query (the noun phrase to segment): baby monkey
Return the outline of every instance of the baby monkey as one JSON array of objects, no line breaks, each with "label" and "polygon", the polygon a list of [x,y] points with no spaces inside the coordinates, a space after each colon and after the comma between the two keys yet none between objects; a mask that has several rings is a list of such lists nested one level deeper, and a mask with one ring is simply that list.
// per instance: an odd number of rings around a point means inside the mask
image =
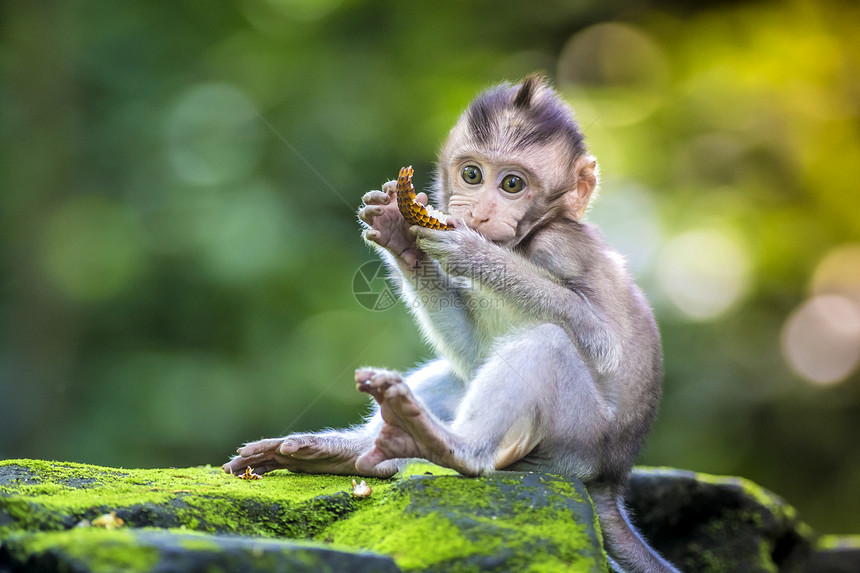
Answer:
[{"label": "baby monkey", "polygon": [[[249,468],[258,473],[284,468],[299,472],[389,477],[396,473],[408,458],[422,458],[472,477],[503,469],[563,474],[584,480],[594,501],[609,555],[618,570],[637,572],[671,572],[677,570],[650,548],[629,523],[622,501],[628,474],[657,411],[662,373],[662,355],[659,335],[651,309],[625,269],[621,257],[606,245],[596,228],[581,221],[597,184],[597,165],[569,108],[541,76],[531,75],[516,85],[502,84],[479,95],[456,123],[441,151],[432,193],[435,205],[450,214],[453,230],[432,230],[407,224],[396,205],[394,181],[366,194],[357,215],[363,224],[363,239],[375,248],[398,279],[401,296],[440,358],[406,375],[378,368],[361,368],[354,374],[358,390],[372,395],[377,407],[365,424],[344,430],[297,434],[249,443],[223,468],[237,474]],[[423,193],[417,197],[425,206],[429,198]]]}]

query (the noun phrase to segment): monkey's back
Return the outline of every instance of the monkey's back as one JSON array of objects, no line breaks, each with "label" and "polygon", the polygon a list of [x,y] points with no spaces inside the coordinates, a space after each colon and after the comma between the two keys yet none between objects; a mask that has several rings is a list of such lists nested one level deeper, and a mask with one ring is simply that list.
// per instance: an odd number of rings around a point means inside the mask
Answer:
[{"label": "monkey's back", "polygon": [[[536,448],[531,459],[524,460],[524,465],[538,465],[545,471],[555,471],[588,479],[597,478],[616,482],[625,479],[655,418],[660,398],[663,364],[660,336],[653,313],[643,293],[631,277],[620,254],[609,247],[595,226],[566,218],[538,230],[521,247],[526,257],[548,271],[577,296],[573,300],[587,314],[599,317],[590,332],[577,331],[574,325],[566,325],[572,340],[587,369],[587,375],[608,406],[606,424],[600,427],[601,437],[593,442],[589,457],[599,461],[595,476],[584,476],[573,452],[579,444],[563,435],[550,436]],[[595,355],[594,348],[609,348],[602,358]]]}]

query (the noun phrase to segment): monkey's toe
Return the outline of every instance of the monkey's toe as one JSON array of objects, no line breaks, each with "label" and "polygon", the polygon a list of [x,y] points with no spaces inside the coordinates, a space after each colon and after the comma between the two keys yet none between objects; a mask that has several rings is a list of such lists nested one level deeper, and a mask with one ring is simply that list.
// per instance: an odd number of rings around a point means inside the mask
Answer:
[{"label": "monkey's toe", "polygon": [[355,380],[357,384],[362,383],[368,381],[375,375],[380,371],[378,369],[370,368],[360,368],[355,370]]},{"label": "monkey's toe", "polygon": [[414,418],[422,414],[423,410],[406,384],[395,384],[387,387],[384,394],[384,399],[387,406],[402,418]]},{"label": "monkey's toe", "polygon": [[375,386],[386,389],[392,386],[402,384],[402,378],[399,374],[389,371],[382,370],[378,372],[370,379],[370,383]]},{"label": "monkey's toe", "polygon": [[355,467],[359,474],[364,475],[368,475],[373,473],[373,469],[379,464],[389,459],[380,449],[375,447],[375,448],[358,457],[355,462]]},{"label": "monkey's toe", "polygon": [[357,390],[372,395],[378,402],[382,402],[388,389],[393,386],[402,385],[402,378],[398,373],[381,369],[364,368],[356,370],[355,377]]}]

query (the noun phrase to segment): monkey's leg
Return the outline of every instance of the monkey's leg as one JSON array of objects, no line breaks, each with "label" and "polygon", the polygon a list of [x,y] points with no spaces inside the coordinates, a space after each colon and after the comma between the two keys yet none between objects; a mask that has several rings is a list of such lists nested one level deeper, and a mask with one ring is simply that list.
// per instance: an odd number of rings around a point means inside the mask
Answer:
[{"label": "monkey's leg", "polygon": [[[363,453],[372,449],[374,438],[384,423],[377,409],[364,425],[344,430],[333,430],[316,433],[300,433],[278,438],[266,439],[247,444],[238,450],[238,455],[222,467],[229,473],[240,473],[249,467],[258,474],[278,469],[288,469],[295,472],[310,473],[330,473],[344,475],[357,475],[355,460]],[[463,391],[463,384],[453,374],[445,361],[437,360],[417,369],[408,376],[407,381],[417,394],[422,397],[431,410],[443,419],[453,419],[453,411]],[[389,477],[399,469],[400,463],[393,461],[361,474],[376,477]]]},{"label": "monkey's leg", "polygon": [[[478,354],[479,341],[474,330],[472,318],[466,310],[463,291],[442,270],[438,263],[429,258],[417,247],[409,225],[400,213],[395,196],[396,192],[396,181],[388,181],[381,191],[371,191],[364,195],[363,203],[358,212],[358,217],[364,224],[363,236],[366,242],[376,246],[383,261],[402,280],[401,297],[415,316],[438,353],[453,362],[458,373],[465,378],[476,368],[471,359]],[[416,198],[421,203],[427,205],[427,194],[421,193]]]},{"label": "monkey's leg", "polygon": [[384,422],[376,438],[374,447],[360,456],[355,463],[360,473],[369,472],[393,459],[414,458],[421,458],[440,463],[438,452],[443,452],[450,439],[441,423],[415,396],[398,373],[380,369],[365,369],[356,371],[356,384],[358,390],[372,395],[379,405],[380,415]]},{"label": "monkey's leg", "polygon": [[468,475],[476,475],[495,469],[506,468],[524,458],[539,445],[553,450],[553,468],[565,468],[584,478],[593,472],[599,457],[598,445],[610,414],[576,348],[562,328],[552,324],[543,324],[507,337],[494,345],[490,356],[472,380],[452,423],[447,424],[427,410],[399,378],[387,371],[366,371],[362,377],[357,377],[358,389],[371,394],[379,402],[381,415],[385,423],[377,436],[374,448],[360,457],[355,464],[363,471],[369,471],[375,464],[402,457],[421,457]]}]

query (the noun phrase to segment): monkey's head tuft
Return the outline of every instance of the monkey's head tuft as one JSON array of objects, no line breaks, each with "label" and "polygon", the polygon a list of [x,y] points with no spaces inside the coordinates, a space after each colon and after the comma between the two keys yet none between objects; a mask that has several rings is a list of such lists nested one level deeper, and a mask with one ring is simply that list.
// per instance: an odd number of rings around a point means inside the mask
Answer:
[{"label": "monkey's head tuft", "polygon": [[538,87],[546,84],[545,76],[538,72],[527,75],[520,85],[513,102],[514,106],[518,108],[526,109],[531,106],[531,99]]}]

